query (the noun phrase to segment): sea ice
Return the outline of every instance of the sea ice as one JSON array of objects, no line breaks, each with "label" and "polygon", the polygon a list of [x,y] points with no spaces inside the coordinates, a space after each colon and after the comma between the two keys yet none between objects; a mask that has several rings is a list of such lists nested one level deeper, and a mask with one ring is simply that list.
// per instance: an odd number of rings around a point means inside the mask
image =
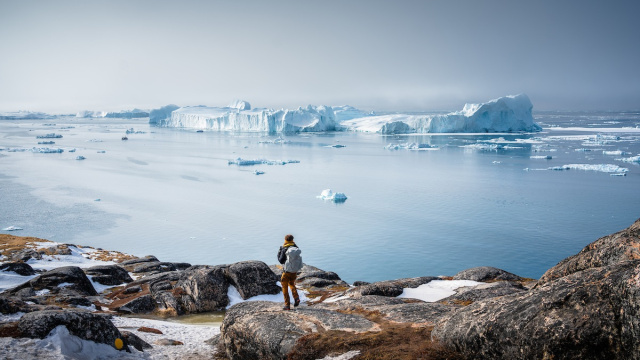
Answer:
[{"label": "sea ice", "polygon": [[605,151],[607,150],[603,151],[603,154],[606,155],[623,156],[629,154],[625,152],[620,150],[612,151]]},{"label": "sea ice", "polygon": [[440,149],[436,146],[433,146],[428,144],[420,143],[403,143],[397,144],[391,143],[384,147],[384,148],[388,150],[397,150],[401,149],[416,150],[436,150]]},{"label": "sea ice", "polygon": [[552,158],[552,156],[548,155],[546,156],[542,155],[540,156],[530,156],[531,159],[540,159],[551,160]]},{"label": "sea ice", "polygon": [[300,160],[286,160],[288,161],[280,160],[274,160],[258,159],[248,160],[240,158],[235,159],[237,160],[229,160],[228,165],[248,166],[265,164],[266,165],[284,165],[294,163],[300,163]]},{"label": "sea ice", "polygon": [[76,160],[84,160],[87,158],[81,155],[80,155],[76,157]]},{"label": "sea ice", "polygon": [[60,153],[64,152],[64,150],[60,148],[55,149],[51,148],[39,148],[33,147],[31,150],[31,152],[36,153]]},{"label": "sea ice", "polygon": [[23,230],[23,228],[15,226],[8,226],[10,227],[3,228],[2,231],[12,231]]},{"label": "sea ice", "polygon": [[640,163],[640,155],[638,155],[636,156],[624,158],[619,158],[615,160],[619,161],[634,163]]},{"label": "sea ice", "polygon": [[322,191],[321,195],[317,196],[317,198],[330,201],[337,203],[345,202],[347,200],[347,196],[343,193],[339,192],[335,192],[335,193],[330,189],[326,189]]},{"label": "sea ice", "polygon": [[570,164],[557,167],[550,167],[549,170],[569,170],[571,169],[589,171],[595,171],[607,173],[624,173],[628,172],[628,168],[623,168],[617,165],[611,164]]},{"label": "sea ice", "polygon": [[59,138],[61,138],[64,136],[62,135],[61,135],[53,133],[48,133],[50,134],[36,136],[36,138],[41,139]]}]

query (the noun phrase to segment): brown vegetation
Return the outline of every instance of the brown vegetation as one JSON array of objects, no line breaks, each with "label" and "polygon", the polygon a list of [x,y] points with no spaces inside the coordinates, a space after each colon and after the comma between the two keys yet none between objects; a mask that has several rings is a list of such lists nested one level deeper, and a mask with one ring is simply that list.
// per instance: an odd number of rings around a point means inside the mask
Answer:
[{"label": "brown vegetation", "polygon": [[409,323],[396,323],[385,320],[383,315],[377,312],[359,310],[351,313],[357,313],[378,324],[381,330],[376,332],[354,333],[342,331],[329,331],[305,335],[299,339],[294,349],[288,356],[288,360],[318,359],[330,355],[334,356],[355,350],[360,350],[357,360],[378,359],[387,359],[391,360],[406,359],[464,359],[461,355],[450,351],[431,339],[432,326],[418,327]]}]

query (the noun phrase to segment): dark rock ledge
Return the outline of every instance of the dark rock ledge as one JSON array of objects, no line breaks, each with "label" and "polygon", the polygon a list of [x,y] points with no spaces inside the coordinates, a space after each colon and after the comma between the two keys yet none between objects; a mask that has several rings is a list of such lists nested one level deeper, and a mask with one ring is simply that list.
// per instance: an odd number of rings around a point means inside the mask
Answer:
[{"label": "dark rock ledge", "polygon": [[[374,358],[383,353],[397,354],[397,358],[470,359],[640,359],[640,219],[629,228],[597,240],[547,271],[539,281],[525,279],[501,269],[482,267],[465,270],[448,279],[481,281],[481,285],[458,289],[454,295],[432,304],[416,299],[397,298],[404,288],[414,288],[441,278],[428,276],[349,285],[335,273],[306,265],[299,274],[297,286],[307,290],[312,300],[291,311],[282,311],[281,304],[260,301],[240,303],[228,309],[221,328],[221,334],[209,342],[216,343],[218,357],[232,359],[317,359],[359,349],[362,357]],[[233,285],[243,299],[262,294],[277,294],[281,267],[257,261],[245,261],[234,264],[211,266],[163,262],[152,256],[133,259],[125,258],[116,265],[84,269],[64,267],[41,273],[23,284],[0,294],[0,313],[26,312],[19,322],[0,324],[0,334],[29,337],[44,337],[56,326],[65,325],[71,333],[82,338],[111,345],[116,337],[140,349],[151,346],[127,333],[121,333],[101,311],[172,316],[220,310],[229,305],[228,288]],[[33,275],[32,269],[24,264],[29,258],[43,256],[42,252],[18,249],[2,253],[9,262],[2,264],[2,270]],[[107,293],[97,294],[90,280],[112,287]],[[64,253],[73,245],[66,245],[49,251]],[[94,313],[81,309],[92,305],[96,307]],[[136,280],[131,280],[130,273],[136,274]]]}]

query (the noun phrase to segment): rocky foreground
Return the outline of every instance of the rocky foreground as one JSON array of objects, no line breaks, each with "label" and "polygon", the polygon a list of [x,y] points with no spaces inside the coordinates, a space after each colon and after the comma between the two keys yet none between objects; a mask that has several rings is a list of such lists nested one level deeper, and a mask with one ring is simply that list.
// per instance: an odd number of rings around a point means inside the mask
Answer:
[{"label": "rocky foreground", "polygon": [[[343,359],[426,359],[640,359],[640,223],[639,219],[629,228],[597,240],[549,270],[537,281],[523,278],[496,268],[484,267],[465,270],[450,278],[423,277],[348,285],[335,273],[305,265],[298,278],[297,286],[306,290],[309,300],[293,311],[282,311],[282,304],[264,301],[243,302],[228,308],[218,336],[207,341],[216,347],[206,358],[251,359],[336,359],[341,355]],[[66,266],[38,273],[27,263],[32,259],[71,253],[80,248],[72,245],[41,246],[44,240],[0,235],[1,269],[28,277],[28,281],[0,293],[0,312],[4,314],[25,313],[19,320],[0,323],[0,336],[43,338],[62,325],[79,338],[119,348],[117,339],[123,340],[122,351],[144,351],[150,345],[131,332],[120,331],[110,319],[115,315],[130,314],[172,316],[224,310],[229,304],[228,288],[233,285],[244,300],[263,294],[277,294],[280,268],[257,261],[246,261],[228,265],[198,266],[182,263],[163,262],[152,256],[137,258],[94,248],[87,256],[100,257],[115,263],[85,268]],[[483,284],[459,289],[456,294],[436,302],[396,297],[407,288],[414,288],[438,280],[475,280]]]}]

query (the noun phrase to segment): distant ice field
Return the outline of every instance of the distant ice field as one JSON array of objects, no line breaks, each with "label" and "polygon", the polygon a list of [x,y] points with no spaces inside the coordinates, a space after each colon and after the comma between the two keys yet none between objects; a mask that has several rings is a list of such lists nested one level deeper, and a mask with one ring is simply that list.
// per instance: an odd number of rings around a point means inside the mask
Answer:
[{"label": "distant ice field", "polygon": [[[640,216],[640,113],[533,113],[544,131],[530,134],[484,134],[386,135],[348,132],[310,133],[288,136],[184,130],[150,127],[147,119],[86,119],[73,117],[44,120],[0,120],[0,229],[23,228],[4,232],[117,250],[142,256],[152,254],[166,261],[185,261],[194,264],[219,264],[254,259],[276,264],[276,252],[285,234],[294,234],[306,263],[338,273],[347,282],[431,275],[452,275],[471,266],[491,265],[527,277],[538,278],[547,269],[602,236],[625,228]],[[348,200],[338,203],[317,198],[326,189],[345,194]],[[63,136],[37,139],[50,133]]]}]

